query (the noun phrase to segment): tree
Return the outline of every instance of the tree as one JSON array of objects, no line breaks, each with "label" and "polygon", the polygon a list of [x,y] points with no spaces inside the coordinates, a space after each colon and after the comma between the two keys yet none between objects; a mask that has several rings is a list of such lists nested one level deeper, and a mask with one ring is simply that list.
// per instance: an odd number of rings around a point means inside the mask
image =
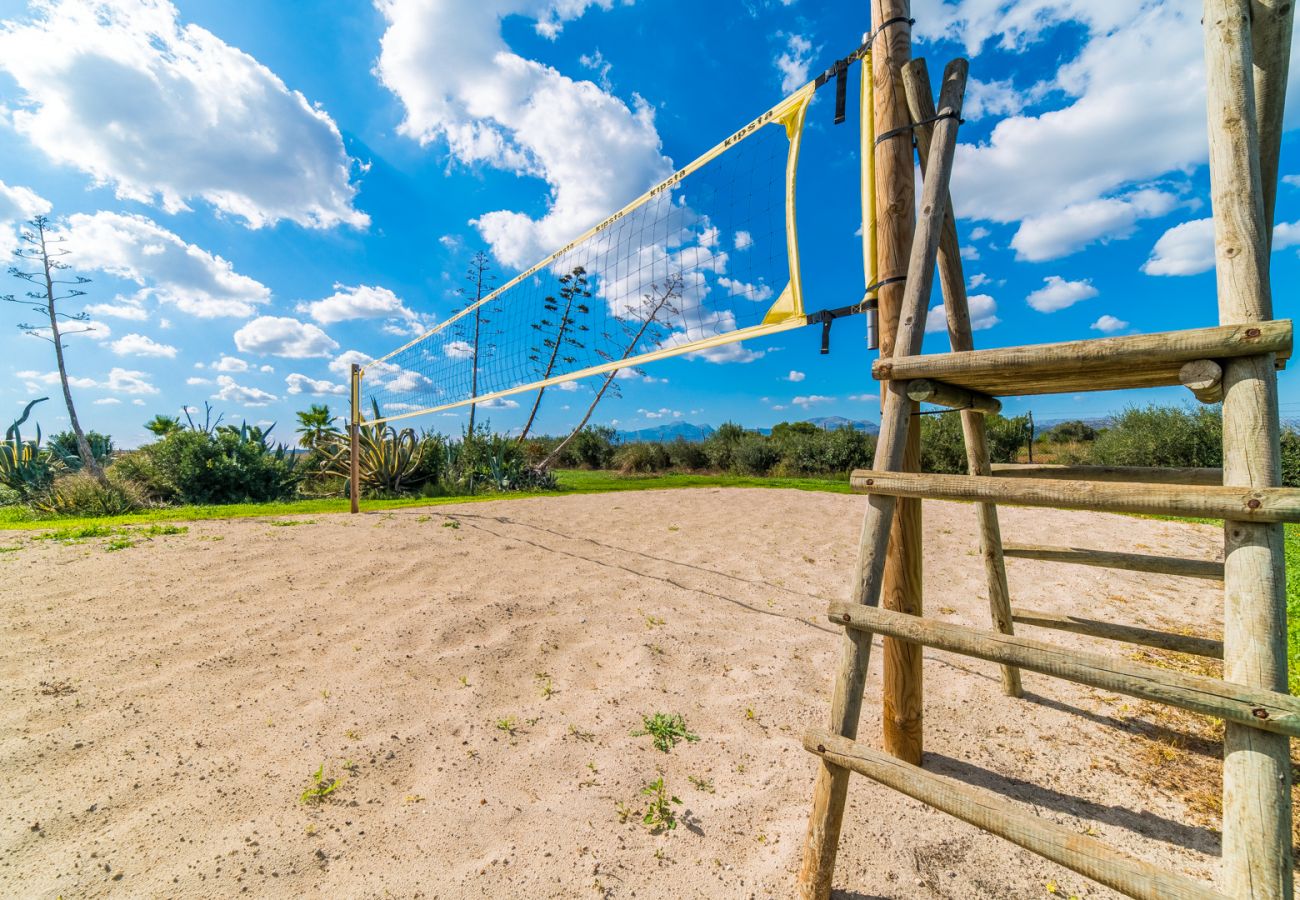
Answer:
[{"label": "tree", "polygon": [[[19,329],[29,335],[49,341],[54,347],[58,372],[73,434],[83,469],[102,482],[106,482],[103,470],[95,458],[78,419],[70,387],[64,353],[64,337],[93,331],[87,312],[71,313],[60,310],[59,304],[87,294],[76,286],[90,282],[83,275],[64,280],[54,276],[71,267],[58,259],[71,251],[55,246],[66,239],[48,237],[49,221],[45,216],[37,216],[29,221],[31,230],[23,231],[19,239],[28,246],[18,248],[13,254],[20,260],[39,265],[39,271],[27,271],[15,265],[8,269],[9,274],[37,286],[38,290],[26,291],[23,300],[7,294],[0,298],[8,302],[29,306],[34,311],[47,317],[49,325],[18,324]],[[80,323],[82,327],[67,327],[71,323]]]},{"label": "tree", "polygon": [[[668,336],[668,327],[663,320],[665,315],[680,315],[680,311],[673,302],[680,297],[683,280],[681,273],[675,273],[667,278],[663,286],[652,284],[651,291],[643,296],[639,304],[629,310],[619,324],[625,341],[623,353],[617,359],[624,360],[642,351],[644,346],[659,346]],[[541,470],[548,468],[574,437],[584,429],[599,402],[610,387],[619,370],[615,369],[607,373],[582,419],[574,430],[556,446],[537,468]],[[614,355],[599,349],[598,354],[608,361],[614,361]],[[611,343],[617,336],[606,333],[602,336]]]},{"label": "tree", "polygon": [[[471,360],[471,398],[477,397],[481,352],[484,348],[483,341],[488,335],[483,328],[491,322],[483,314],[481,302],[486,292],[490,293],[497,276],[489,273],[491,265],[486,253],[479,251],[472,256],[465,278],[473,287],[473,300],[469,300],[470,292],[463,287],[457,291],[468,301],[465,310],[473,310],[470,314],[461,317],[453,326],[456,334],[469,345]],[[468,434],[474,434],[476,404],[471,401]],[[493,347],[489,344],[486,349],[490,351]]]},{"label": "tree", "polygon": [[[584,301],[592,296],[584,266],[577,266],[570,272],[560,277],[559,299],[548,295],[543,302],[545,313],[532,327],[544,335],[538,345],[530,348],[530,360],[534,363],[539,380],[543,381],[551,377],[558,361],[568,365],[577,360],[570,352],[585,349],[585,343],[579,340],[576,333],[589,331],[589,327],[579,322],[575,314],[587,315],[591,309]],[[541,387],[538,391],[530,413],[518,439],[521,443],[526,439],[537,414],[546,387]],[[558,312],[559,316],[554,321],[544,315]]]},{"label": "tree", "polygon": [[164,438],[173,433],[183,429],[179,417],[156,414],[153,418],[144,424],[145,429],[160,438]]},{"label": "tree", "polygon": [[309,450],[316,450],[333,443],[341,437],[342,433],[334,423],[336,418],[326,404],[312,404],[308,410],[296,412],[296,415],[300,426],[297,430],[301,445]]}]

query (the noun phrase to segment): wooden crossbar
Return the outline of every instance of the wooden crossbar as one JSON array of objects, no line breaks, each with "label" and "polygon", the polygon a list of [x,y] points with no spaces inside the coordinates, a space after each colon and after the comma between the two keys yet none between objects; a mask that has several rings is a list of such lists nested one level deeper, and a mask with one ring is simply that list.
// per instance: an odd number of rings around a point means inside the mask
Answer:
[{"label": "wooden crossbar", "polygon": [[1014,477],[1121,482],[1136,482],[1193,485],[1220,486],[1224,483],[1222,468],[1161,467],[1042,464],[1036,463],[993,463],[992,474],[999,477]]},{"label": "wooden crossbar", "polygon": [[1142,900],[1223,900],[1225,896],[1189,879],[1123,853],[1098,840],[1051,821],[1016,810],[1014,803],[1003,796],[930,772],[819,728],[806,732],[803,742],[806,749],[831,763],[867,777],[923,803],[1005,839],[1113,889]]},{"label": "wooden crossbar", "polygon": [[1180,576],[1222,581],[1224,573],[1223,563],[1211,560],[1199,560],[1174,557],[1067,547],[1007,543],[1003,547],[1005,557],[1109,568],[1148,573]]},{"label": "wooden crossbar", "polygon": [[1012,396],[1140,388],[1180,384],[1180,370],[1185,363],[1205,358],[1218,359],[1273,355],[1278,362],[1290,356],[1292,345],[1292,324],[1289,319],[1216,326],[1208,328],[1008,348],[881,358],[873,366],[873,376],[880,380],[909,380],[927,377],[994,396]]},{"label": "wooden crossbar", "polygon": [[1017,623],[1031,626],[1071,632],[1089,636],[1131,643],[1211,658],[1223,659],[1223,642],[1215,640],[1128,625],[1106,622],[1075,616],[1027,609],[1022,607],[1012,607],[1012,619]]},{"label": "wooden crossbar", "polygon": [[936,621],[857,604],[835,603],[828,610],[828,619],[849,629],[884,635],[998,663],[1007,664],[1098,688],[1181,708],[1270,732],[1300,737],[1300,698],[1260,688],[1254,688],[1203,676],[1190,675],[1098,654],[1062,648],[1045,642]]},{"label": "wooden crossbar", "polygon": [[1173,516],[1214,518],[1248,522],[1300,522],[1300,489],[1272,488],[1185,486],[1179,487],[1145,483],[1117,484],[1100,482],[1004,478],[869,470],[853,471],[850,482],[854,490],[865,493],[939,500],[976,501],[1025,506]]},{"label": "wooden crossbar", "polygon": [[984,394],[930,379],[918,379],[909,383],[907,390],[908,397],[912,400],[957,410],[968,410],[988,414],[995,414],[1001,412],[1002,404],[998,399]]}]

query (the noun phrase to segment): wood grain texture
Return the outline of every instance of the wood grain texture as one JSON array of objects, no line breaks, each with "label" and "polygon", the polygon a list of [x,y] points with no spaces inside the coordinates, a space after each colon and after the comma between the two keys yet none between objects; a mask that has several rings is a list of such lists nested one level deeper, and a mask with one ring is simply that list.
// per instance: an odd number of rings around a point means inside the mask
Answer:
[{"label": "wood grain texture", "polygon": [[1271,353],[1288,358],[1292,348],[1292,326],[1289,320],[1249,322],[1199,329],[997,349],[881,358],[873,366],[873,375],[880,380],[930,378],[996,396],[1067,393],[1179,384],[1179,371],[1184,363],[1203,358],[1222,359]]},{"label": "wood grain texture", "polygon": [[[955,351],[968,351],[974,348],[973,336],[955,216],[950,195],[947,199],[938,257],[939,278],[944,300],[943,304],[951,349]],[[1010,594],[1002,552],[1000,526],[996,505],[980,504],[977,509],[977,524],[981,557],[984,563],[991,619],[996,629],[1005,634],[1013,633]],[[912,122],[926,123],[915,126],[914,133],[922,174],[928,169],[936,110],[931,91],[928,69],[924,60],[917,58],[905,65],[902,74]],[[1000,402],[986,394],[968,391],[970,411],[962,411],[961,416],[969,475],[989,475],[989,457],[986,423],[979,413],[1000,412]],[[1018,670],[1004,666],[1001,673],[1004,694],[1020,698],[1022,689]],[[921,382],[913,381],[909,393]],[[951,385],[948,390],[960,390]]]},{"label": "wood grain texture", "polygon": [[1217,468],[1152,467],[1010,463],[993,463],[992,474],[997,477],[1034,478],[1119,482],[1137,482],[1220,486],[1223,482],[1223,471]]},{"label": "wood grain texture", "polygon": [[919,379],[909,383],[907,390],[908,397],[919,403],[926,403],[957,410],[966,410],[982,414],[999,414],[1003,406],[998,399],[984,394],[929,379]]},{"label": "wood grain texture", "polygon": [[1223,900],[1223,895],[1182,875],[1172,873],[1125,854],[1061,824],[1021,811],[1014,802],[996,793],[914,767],[852,741],[823,730],[811,730],[804,736],[804,748],[837,765],[865,776],[943,812],[1007,840],[1111,888],[1141,900]]},{"label": "wood grain texture", "polygon": [[1179,373],[1179,380],[1182,385],[1190,390],[1195,398],[1201,402],[1209,404],[1218,403],[1223,400],[1222,377],[1222,368],[1217,361],[1207,359],[1189,361],[1181,367]]},{"label": "wood grain texture", "polygon": [[1006,635],[849,603],[832,603],[828,611],[828,619],[848,629],[898,637],[927,646],[993,662],[1015,665],[1025,670],[1184,709],[1280,735],[1300,736],[1300,698],[1278,692],[1128,661],[1122,658],[1066,648],[1016,635]]},{"label": "wood grain texture", "polygon": [[1223,562],[1090,549],[1013,543],[1004,546],[1005,557],[1117,569],[1133,571],[1222,581],[1224,576]]},{"label": "wood grain texture", "polygon": [[1300,489],[1231,487],[1175,486],[1141,483],[1126,484],[1101,482],[1002,478],[870,470],[856,470],[849,479],[853,490],[865,493],[947,500],[992,502],[1000,504],[1157,515],[1240,520],[1244,522],[1300,522]]},{"label": "wood grain texture", "polygon": [[1221,641],[1096,620],[1070,615],[1013,607],[1013,620],[1020,624],[1081,634],[1094,637],[1131,643],[1211,658],[1222,659],[1223,646]]},{"label": "wood grain texture", "polygon": [[1284,105],[1288,78],[1295,8],[1294,0],[1252,0],[1252,48],[1253,84],[1257,114],[1261,185],[1263,195],[1265,234],[1270,243],[1273,228]]},{"label": "wood grain texture", "polygon": [[[1246,0],[1206,0],[1203,10],[1211,198],[1215,227],[1216,282],[1221,323],[1240,327],[1262,322],[1273,316],[1269,274],[1269,215],[1261,165],[1261,150],[1262,119],[1254,89],[1257,76],[1271,81],[1270,116],[1280,119],[1283,85],[1275,83],[1277,50],[1290,44],[1290,14],[1252,16],[1269,8]],[[1229,724],[1224,737],[1223,825],[1221,885],[1234,896],[1278,900],[1293,897],[1289,745],[1287,740]],[[1283,533],[1281,527],[1236,520],[1225,522],[1224,676],[1244,684],[1280,690],[1286,689],[1286,623]],[[1224,360],[1223,400],[1224,484],[1260,489],[1280,483],[1279,428],[1275,369],[1267,357]],[[1273,58],[1270,72],[1255,71],[1255,35]]]}]

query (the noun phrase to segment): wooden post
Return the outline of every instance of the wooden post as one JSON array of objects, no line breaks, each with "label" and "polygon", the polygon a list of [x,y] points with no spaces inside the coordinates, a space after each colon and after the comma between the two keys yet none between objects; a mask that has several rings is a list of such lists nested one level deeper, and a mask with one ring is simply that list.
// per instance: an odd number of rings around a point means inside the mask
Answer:
[{"label": "wooden post", "polygon": [[361,375],[360,366],[354,363],[351,367],[350,389],[351,409],[349,428],[350,452],[350,468],[349,491],[351,502],[351,513],[355,514],[359,512],[360,473],[359,462],[360,387]]},{"label": "wooden post", "polygon": [[[939,249],[939,274],[952,352],[974,350],[967,294],[953,207],[948,197]],[[995,628],[1003,634],[1013,634],[1010,593],[1006,576],[997,508],[992,504],[977,504],[980,551],[984,564],[991,617]],[[902,71],[911,119],[916,122],[929,122],[936,114],[925,59],[914,59]],[[969,475],[991,475],[985,417],[973,410],[965,410],[961,413]],[[917,125],[915,132],[919,160],[923,177],[928,167],[933,124]],[[1001,670],[1003,693],[1019,698],[1023,693],[1019,670],[1005,665]]]},{"label": "wooden post", "polygon": [[[890,21],[873,42],[873,105],[875,134],[896,133],[875,147],[876,199],[875,215],[878,252],[877,277],[883,282],[906,273],[915,229],[915,188],[911,132],[904,128],[911,124],[900,70],[911,57],[910,0],[871,0],[873,30]],[[922,659],[920,647],[886,638],[883,655],[883,742],[886,752],[918,765],[922,754]],[[886,557],[882,601],[886,608],[919,616],[922,611],[921,501],[910,499],[896,503],[890,544]],[[906,282],[893,282],[879,288],[880,357],[892,356],[895,350]],[[920,470],[919,403],[907,401],[910,411],[902,470]],[[886,399],[882,388],[882,411]]]},{"label": "wooden post", "polygon": [[[897,350],[910,355],[920,350],[933,280],[944,207],[940,204],[947,196],[968,65],[960,59],[948,64],[945,74],[940,106],[948,113],[935,130],[933,163],[922,194],[921,213],[925,219],[909,253],[906,284],[898,321]],[[799,881],[800,896],[808,900],[826,900],[830,893],[849,774],[847,769],[825,762],[818,771]],[[898,504],[891,495],[869,495],[859,545],[852,595],[855,604],[873,607],[879,605],[889,563],[886,552],[891,542],[891,527]],[[830,727],[836,734],[856,738],[872,637],[868,631],[848,630],[843,637],[831,705]],[[914,405],[906,396],[904,383],[892,380],[886,384],[875,464],[882,469],[895,472],[901,469],[907,447],[907,433]]]},{"label": "wooden post", "polygon": [[1222,368],[1216,361],[1208,359],[1189,361],[1181,367],[1179,373],[1180,383],[1191,391],[1198,401],[1209,404],[1218,403],[1223,400],[1222,379]]},{"label": "wooden post", "polygon": [[1264,204],[1264,220],[1266,231],[1266,246],[1271,248],[1284,103],[1286,93],[1295,4],[1292,0],[1252,0],[1252,47],[1253,79],[1258,123],[1261,182]]},{"label": "wooden post", "polygon": [[[1220,322],[1227,325],[1271,319],[1268,226],[1260,157],[1260,129],[1256,106],[1250,0],[1205,0],[1204,14],[1210,173]],[[1226,722],[1224,745],[1223,828],[1221,885],[1231,896],[1282,900],[1293,896],[1289,743],[1285,737]],[[1225,527],[1224,679],[1240,685],[1287,691],[1286,624],[1283,526],[1227,520]],[[1276,376],[1272,354],[1225,360],[1223,382],[1224,484],[1257,488],[1277,485],[1281,479]],[[1280,121],[1282,82],[1270,102]]]}]

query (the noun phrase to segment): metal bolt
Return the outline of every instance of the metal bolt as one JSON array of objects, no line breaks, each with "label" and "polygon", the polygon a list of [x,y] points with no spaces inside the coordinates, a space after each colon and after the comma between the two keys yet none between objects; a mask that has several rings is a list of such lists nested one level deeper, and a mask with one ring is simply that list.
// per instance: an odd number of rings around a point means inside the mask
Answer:
[{"label": "metal bolt", "polygon": [[1247,337],[1252,338],[1258,338],[1261,334],[1261,329],[1253,327],[1248,329],[1245,333]]}]

